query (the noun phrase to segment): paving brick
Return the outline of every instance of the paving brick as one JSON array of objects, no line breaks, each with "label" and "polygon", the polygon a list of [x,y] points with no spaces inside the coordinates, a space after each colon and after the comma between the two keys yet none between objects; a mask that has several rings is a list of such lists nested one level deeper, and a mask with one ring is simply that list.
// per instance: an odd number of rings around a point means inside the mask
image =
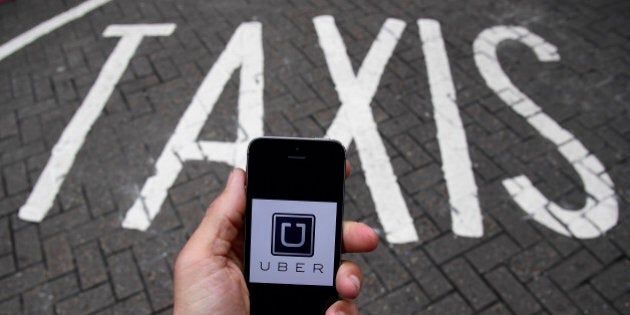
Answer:
[{"label": "paving brick", "polygon": [[539,277],[528,284],[529,290],[535,295],[545,308],[547,310],[552,314],[579,314],[580,312],[576,306],[563,294],[561,290],[557,287],[546,277]]},{"label": "paving brick", "polygon": [[41,246],[36,226],[32,225],[19,230],[14,233],[15,243],[15,251],[17,260],[18,268],[22,269],[25,267],[41,261],[42,257]]},{"label": "paving brick", "polygon": [[522,212],[516,205],[504,203],[490,210],[492,216],[505,231],[522,247],[527,247],[537,242],[541,237],[539,233],[529,224],[524,212]]},{"label": "paving brick", "polygon": [[598,294],[588,285],[583,285],[570,292],[569,295],[572,300],[580,309],[583,313],[588,314],[617,314],[613,307],[611,306]]},{"label": "paving brick", "polygon": [[392,289],[398,287],[412,278],[407,271],[398,264],[394,265],[390,263],[394,257],[390,251],[386,246],[379,246],[374,252],[364,255],[365,259],[384,284],[387,289]]},{"label": "paving brick", "polygon": [[171,270],[170,270],[166,261],[162,260],[156,260],[158,261],[142,264],[139,266],[144,280],[153,311],[158,310],[171,305],[173,302],[173,283]]},{"label": "paving brick", "polygon": [[430,305],[424,310],[419,313],[425,315],[454,314],[473,314],[473,312],[470,308],[464,301],[461,296],[456,293],[452,293],[439,301]]},{"label": "paving brick", "polygon": [[622,251],[617,248],[610,240],[608,237],[603,236],[594,239],[582,240],[582,244],[589,249],[589,251],[595,255],[602,263],[607,264],[615,260],[619,257],[623,255]]},{"label": "paving brick", "polygon": [[78,312],[85,314],[93,312],[112,304],[114,300],[109,284],[106,283],[86,291],[84,291],[79,294],[60,302],[56,306],[56,310],[57,314],[74,314]]},{"label": "paving brick", "polygon": [[12,195],[25,190],[29,188],[29,182],[24,163],[16,163],[3,168],[2,172],[6,187],[8,195]]},{"label": "paving brick", "polygon": [[143,287],[141,279],[138,273],[137,267],[133,259],[131,251],[125,251],[108,257],[107,261],[112,279],[114,291],[118,299],[123,299],[143,289]]},{"label": "paving brick", "polygon": [[441,169],[435,164],[430,164],[411,173],[401,178],[400,182],[403,188],[412,194],[428,188],[442,181],[443,181],[443,175]]},{"label": "paving brick", "polygon": [[62,231],[70,230],[88,221],[89,221],[89,213],[86,207],[78,207],[63,212],[57,215],[45,218],[45,219],[40,225],[40,232],[43,237],[47,237]]},{"label": "paving brick", "polygon": [[[136,294],[136,295],[102,311],[95,314],[102,315],[135,315],[150,314],[152,313],[150,305],[146,296],[144,293]],[[165,314],[172,314],[172,310],[168,310]]]},{"label": "paving brick", "polygon": [[519,283],[517,279],[513,277],[505,267],[501,267],[485,275],[486,279],[512,311],[517,314],[530,314],[539,311],[541,307],[526,289]]},{"label": "paving brick", "polygon": [[598,275],[591,280],[592,285],[606,298],[609,300],[614,300],[622,294],[630,291],[630,262],[627,258],[614,264]]},{"label": "paving brick", "polygon": [[484,273],[493,268],[498,264],[508,259],[519,251],[518,246],[508,237],[504,235],[500,235],[478,247],[466,254],[466,258],[472,263],[479,272]]},{"label": "paving brick", "polygon": [[509,310],[504,304],[500,303],[496,303],[486,309],[480,313],[478,314],[485,315],[503,315],[512,314]]},{"label": "paving brick", "polygon": [[484,282],[470,265],[463,258],[458,258],[444,265],[443,270],[457,289],[467,299],[474,309],[479,310],[496,300],[496,297],[492,291]]},{"label": "paving brick", "polygon": [[469,238],[458,238],[451,234],[446,234],[432,241],[425,246],[427,252],[436,262],[440,264],[466,251],[480,242],[478,240]]},{"label": "paving brick", "polygon": [[21,305],[19,296],[15,297],[2,302],[0,302],[0,314],[5,315],[20,314],[21,312]]},{"label": "paving brick", "polygon": [[451,291],[452,287],[450,283],[435,264],[433,264],[424,252],[418,249],[413,250],[409,249],[405,250],[400,250],[398,255],[407,268],[412,274],[415,280],[419,283],[421,287],[427,294],[432,301],[448,292]]},{"label": "paving brick", "polygon": [[13,256],[11,255],[6,255],[2,257],[0,257],[0,277],[12,273],[16,270]]},{"label": "paving brick", "polygon": [[626,228],[622,226],[617,226],[619,227],[614,228],[611,234],[611,237],[614,243],[621,248],[624,252],[626,256],[630,256],[630,229]]},{"label": "paving brick", "polygon": [[[428,299],[420,290],[417,284],[412,282],[384,296],[380,299],[375,301],[368,305],[365,309],[374,314],[402,314],[416,311],[429,303]],[[383,299],[388,303],[382,303]]]},{"label": "paving brick", "polygon": [[107,270],[97,242],[91,242],[80,246],[75,249],[75,256],[80,280],[82,288],[86,289],[108,280]]},{"label": "paving brick", "polygon": [[15,115],[11,112],[12,113],[8,113],[1,115],[0,116],[0,139],[16,135],[18,134],[17,121]]},{"label": "paving brick", "polygon": [[630,314],[630,293],[628,293],[615,300],[614,304],[616,308],[620,313],[625,315]]},{"label": "paving brick", "polygon": [[583,281],[591,277],[592,275],[600,270],[602,266],[593,256],[586,251],[582,250],[559,264],[550,271],[551,278],[564,289],[567,290],[575,287]]},{"label": "paving brick", "polygon": [[0,255],[12,252],[13,248],[11,236],[11,231],[9,227],[9,221],[7,217],[2,217],[4,218],[0,218]]},{"label": "paving brick", "polygon": [[71,273],[38,286],[26,292],[22,295],[26,314],[54,314],[54,303],[79,292],[80,290],[75,274]]},{"label": "paving brick", "polygon": [[48,273],[48,277],[54,277],[56,276],[74,269],[73,257],[72,252],[65,233],[62,233],[52,237],[44,241],[44,249]]},{"label": "paving brick", "polygon": [[38,264],[17,272],[0,280],[0,300],[3,300],[35,286],[45,280],[45,271],[42,264]]},{"label": "paving brick", "polygon": [[560,261],[560,255],[546,242],[543,241],[520,253],[510,260],[510,268],[519,279],[523,282],[525,282],[542,274],[548,268],[552,266],[557,262]]}]

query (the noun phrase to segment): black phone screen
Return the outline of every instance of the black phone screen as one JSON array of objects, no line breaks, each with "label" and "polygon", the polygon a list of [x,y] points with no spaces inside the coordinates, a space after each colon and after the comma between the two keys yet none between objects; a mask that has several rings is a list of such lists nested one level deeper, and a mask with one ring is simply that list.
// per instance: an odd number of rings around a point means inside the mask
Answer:
[{"label": "black phone screen", "polygon": [[259,138],[251,142],[248,153],[246,231],[244,272],[250,292],[251,314],[322,314],[337,298],[335,279],[340,257],[341,228],[345,166],[345,149],[336,141],[293,138]]}]

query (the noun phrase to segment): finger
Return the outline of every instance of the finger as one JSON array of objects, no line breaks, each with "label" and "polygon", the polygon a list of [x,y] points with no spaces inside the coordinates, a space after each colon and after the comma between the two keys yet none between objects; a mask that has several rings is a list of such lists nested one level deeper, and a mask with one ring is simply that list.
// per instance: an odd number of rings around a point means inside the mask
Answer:
[{"label": "finger", "polygon": [[350,176],[352,168],[350,163],[347,159],[345,162],[345,178],[348,178]]},{"label": "finger", "polygon": [[360,291],[363,280],[363,277],[360,268],[356,263],[349,261],[343,261],[339,268],[337,272],[336,279],[336,287],[339,294],[342,298],[347,299],[354,299],[359,296]]},{"label": "finger", "polygon": [[352,221],[345,221],[343,224],[343,238],[342,236],[343,243],[342,247],[344,252],[368,252],[374,250],[378,244],[378,237],[373,229],[366,224]]},{"label": "finger", "polygon": [[346,315],[358,315],[358,308],[356,304],[354,302],[350,301],[343,300],[339,300],[329,307],[326,313],[326,315],[337,315],[341,314]]},{"label": "finger", "polygon": [[235,239],[238,235],[239,231],[243,226],[243,220],[245,209],[245,172],[240,169],[234,169],[230,174],[224,190],[211,204],[208,208],[201,222],[191,237],[186,246],[192,251],[206,252],[211,249],[215,254],[220,255],[225,254],[230,249],[231,241]]}]

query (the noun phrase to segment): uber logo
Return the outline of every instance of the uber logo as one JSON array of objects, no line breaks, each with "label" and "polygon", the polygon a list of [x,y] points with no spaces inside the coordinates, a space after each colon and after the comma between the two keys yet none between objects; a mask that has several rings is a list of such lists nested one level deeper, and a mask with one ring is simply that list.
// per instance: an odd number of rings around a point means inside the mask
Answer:
[{"label": "uber logo", "polygon": [[299,214],[275,213],[272,217],[272,232],[271,253],[275,256],[289,256],[312,257],[314,253],[315,216],[310,214]]}]

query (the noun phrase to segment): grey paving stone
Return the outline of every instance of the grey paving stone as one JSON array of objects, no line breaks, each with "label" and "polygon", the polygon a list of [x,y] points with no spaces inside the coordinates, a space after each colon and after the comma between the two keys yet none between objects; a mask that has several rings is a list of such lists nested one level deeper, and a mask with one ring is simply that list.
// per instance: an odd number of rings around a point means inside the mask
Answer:
[{"label": "grey paving stone", "polygon": [[424,310],[418,313],[424,315],[431,314],[429,315],[448,314],[473,314],[473,312],[470,308],[464,301],[461,296],[456,293],[452,293],[439,301],[430,305]]},{"label": "grey paving stone", "polygon": [[602,267],[600,263],[596,261],[594,257],[587,252],[583,250],[559,264],[550,271],[551,278],[564,289],[567,290],[575,287],[583,281],[591,277],[595,273],[599,271]]},{"label": "grey paving stone", "polygon": [[19,269],[23,269],[25,267],[41,261],[42,257],[41,245],[36,226],[31,225],[14,232],[15,246],[15,252]]},{"label": "grey paving stone", "polygon": [[486,279],[512,311],[517,314],[531,314],[539,311],[541,307],[534,298],[510,273],[505,267],[501,267],[485,275]]},{"label": "grey paving stone", "polygon": [[507,260],[514,255],[519,252],[518,246],[508,237],[504,235],[499,235],[499,236],[489,241],[469,252],[466,257],[475,267],[480,273],[484,273],[502,262]]},{"label": "grey paving stone", "polygon": [[614,300],[622,294],[630,291],[630,262],[627,258],[623,260],[619,261],[609,267],[591,280],[592,285],[606,298],[609,300]]},{"label": "grey paving stone", "polygon": [[16,269],[14,260],[13,255],[6,255],[1,257],[0,258],[0,277],[14,272]]},{"label": "grey paving stone", "polygon": [[595,291],[587,284],[579,287],[571,291],[570,291],[569,295],[572,300],[580,309],[583,313],[590,314],[617,314],[614,308],[610,305]]},{"label": "grey paving stone", "polygon": [[561,290],[557,287],[546,277],[541,277],[531,281],[528,285],[529,290],[533,293],[548,311],[552,314],[579,314],[580,312],[578,308],[569,300]]},{"label": "grey paving stone", "polygon": [[520,253],[510,260],[510,268],[521,281],[525,282],[533,278],[540,276],[544,271],[557,262],[560,261],[560,256],[547,242],[543,241]]},{"label": "grey paving stone", "polygon": [[6,315],[15,314],[19,314],[22,310],[19,296],[16,296],[16,297],[0,302],[0,314]]},{"label": "grey paving stone", "polygon": [[24,163],[17,163],[4,167],[2,171],[3,177],[8,195],[13,195],[24,190],[29,188],[29,181],[27,176],[26,169]]},{"label": "grey paving stone", "polygon": [[375,251],[365,255],[364,257],[371,268],[385,285],[388,290],[398,287],[411,279],[411,275],[399,264],[392,265],[391,262],[395,257],[386,246],[379,246]]},{"label": "grey paving stone", "polygon": [[486,309],[480,313],[478,314],[487,315],[496,315],[513,314],[509,310],[504,304],[500,303],[496,303]]},{"label": "grey paving stone", "polygon": [[125,251],[108,257],[107,261],[113,284],[115,294],[118,299],[123,299],[143,289],[143,285],[136,266],[131,251]]},{"label": "grey paving stone", "polygon": [[6,216],[2,218],[0,218],[0,254],[4,254],[12,252],[13,250],[12,240],[11,235],[11,231],[9,227],[9,221]]},{"label": "grey paving stone", "polygon": [[46,259],[47,269],[49,277],[53,277],[74,269],[73,255],[65,233],[59,234],[45,240],[43,246]]},{"label": "grey paving stone", "polygon": [[56,312],[59,314],[73,314],[77,311],[83,313],[90,313],[98,310],[111,304],[115,301],[112,294],[109,284],[106,283],[81,293],[73,297],[63,300],[56,305]]},{"label": "grey paving stone", "polygon": [[75,255],[81,286],[84,290],[98,284],[108,280],[107,270],[97,242],[91,242],[80,246],[75,249]]},{"label": "grey paving stone", "polygon": [[422,293],[417,285],[412,282],[397,289],[384,296],[379,299],[374,301],[364,308],[369,312],[375,314],[407,314],[416,312],[429,303],[428,298]]},{"label": "grey paving stone", "polygon": [[79,293],[80,289],[75,274],[70,273],[58,278],[50,281],[36,287],[26,292],[22,295],[24,308],[26,314],[54,314],[54,304],[59,301],[72,295]]},{"label": "grey paving stone", "polygon": [[418,249],[414,250],[406,249],[408,250],[401,250],[398,255],[407,268],[412,274],[415,280],[419,283],[421,287],[431,300],[434,300],[439,297],[452,290],[452,287],[448,280],[438,267],[430,260],[424,252]]},{"label": "grey paving stone", "polygon": [[444,235],[428,243],[425,247],[429,255],[439,264],[440,264],[462,253],[479,244],[479,240],[468,238],[458,238],[451,234],[444,234]]},{"label": "grey paving stone", "polygon": [[479,310],[496,300],[496,296],[475,271],[464,259],[459,258],[454,260],[453,260],[443,266],[443,269],[447,276],[456,287],[469,302],[475,310]]},{"label": "grey paving stone", "polygon": [[38,284],[45,280],[45,271],[42,264],[38,264],[17,272],[0,280],[0,300],[3,300],[9,297],[13,296]]}]

